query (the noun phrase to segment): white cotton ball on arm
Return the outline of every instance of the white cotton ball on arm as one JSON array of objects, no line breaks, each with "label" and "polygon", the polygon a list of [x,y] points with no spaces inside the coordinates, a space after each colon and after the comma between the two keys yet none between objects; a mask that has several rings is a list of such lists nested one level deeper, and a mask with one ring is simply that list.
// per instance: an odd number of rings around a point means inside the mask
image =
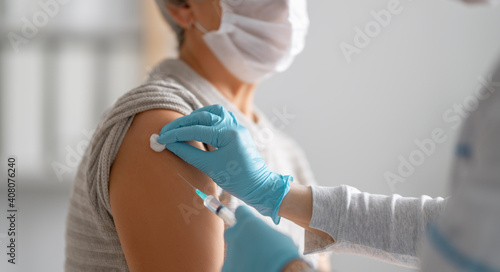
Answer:
[{"label": "white cotton ball on arm", "polygon": [[160,152],[164,150],[165,149],[165,145],[164,144],[160,144],[157,140],[159,137],[159,135],[157,134],[152,134],[150,138],[150,145],[151,149],[152,149],[156,152]]}]

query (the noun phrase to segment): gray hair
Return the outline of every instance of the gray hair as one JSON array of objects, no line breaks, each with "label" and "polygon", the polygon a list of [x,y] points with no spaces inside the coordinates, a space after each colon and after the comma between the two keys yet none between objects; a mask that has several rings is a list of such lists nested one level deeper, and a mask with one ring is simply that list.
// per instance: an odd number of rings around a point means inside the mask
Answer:
[{"label": "gray hair", "polygon": [[183,6],[188,4],[187,0],[155,0],[165,20],[170,26],[176,35],[178,42],[179,46],[183,43],[184,37],[184,31],[182,27],[175,22],[167,8],[167,5],[179,6]]}]

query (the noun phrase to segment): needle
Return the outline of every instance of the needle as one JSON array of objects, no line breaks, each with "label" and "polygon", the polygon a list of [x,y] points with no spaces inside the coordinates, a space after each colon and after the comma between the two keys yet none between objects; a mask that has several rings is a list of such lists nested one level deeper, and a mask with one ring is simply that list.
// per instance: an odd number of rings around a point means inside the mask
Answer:
[{"label": "needle", "polygon": [[196,188],[183,177],[178,173],[177,173],[187,184],[193,188],[198,195],[199,196],[204,200],[207,196],[207,195],[203,193],[203,192]]},{"label": "needle", "polygon": [[185,182],[195,190],[198,190],[190,183],[182,176],[178,173],[177,173]]}]

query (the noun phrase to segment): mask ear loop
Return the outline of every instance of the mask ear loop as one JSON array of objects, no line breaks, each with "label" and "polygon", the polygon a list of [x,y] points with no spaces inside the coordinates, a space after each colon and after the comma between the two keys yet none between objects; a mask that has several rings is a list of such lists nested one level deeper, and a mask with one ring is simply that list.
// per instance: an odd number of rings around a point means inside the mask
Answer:
[{"label": "mask ear loop", "polygon": [[209,31],[204,27],[196,20],[193,21],[188,23],[187,28],[188,30],[192,30],[191,29],[193,25],[204,34],[205,34]]},{"label": "mask ear loop", "polygon": [[200,30],[203,34],[205,34],[209,31],[207,29],[202,26],[199,22],[195,20],[194,22],[194,26]]}]

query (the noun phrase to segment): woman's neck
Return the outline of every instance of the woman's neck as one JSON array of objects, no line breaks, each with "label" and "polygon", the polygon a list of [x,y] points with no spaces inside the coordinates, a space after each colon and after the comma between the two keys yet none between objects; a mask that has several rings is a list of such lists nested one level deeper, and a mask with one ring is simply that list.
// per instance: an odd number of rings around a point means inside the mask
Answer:
[{"label": "woman's neck", "polygon": [[192,50],[189,46],[183,45],[180,51],[179,58],[185,62],[201,76],[207,80],[223,95],[245,115],[254,122],[256,122],[257,118],[253,111],[254,91],[255,93],[256,84],[243,82],[230,73],[211,52],[208,47],[200,48],[196,48],[196,50]]}]

